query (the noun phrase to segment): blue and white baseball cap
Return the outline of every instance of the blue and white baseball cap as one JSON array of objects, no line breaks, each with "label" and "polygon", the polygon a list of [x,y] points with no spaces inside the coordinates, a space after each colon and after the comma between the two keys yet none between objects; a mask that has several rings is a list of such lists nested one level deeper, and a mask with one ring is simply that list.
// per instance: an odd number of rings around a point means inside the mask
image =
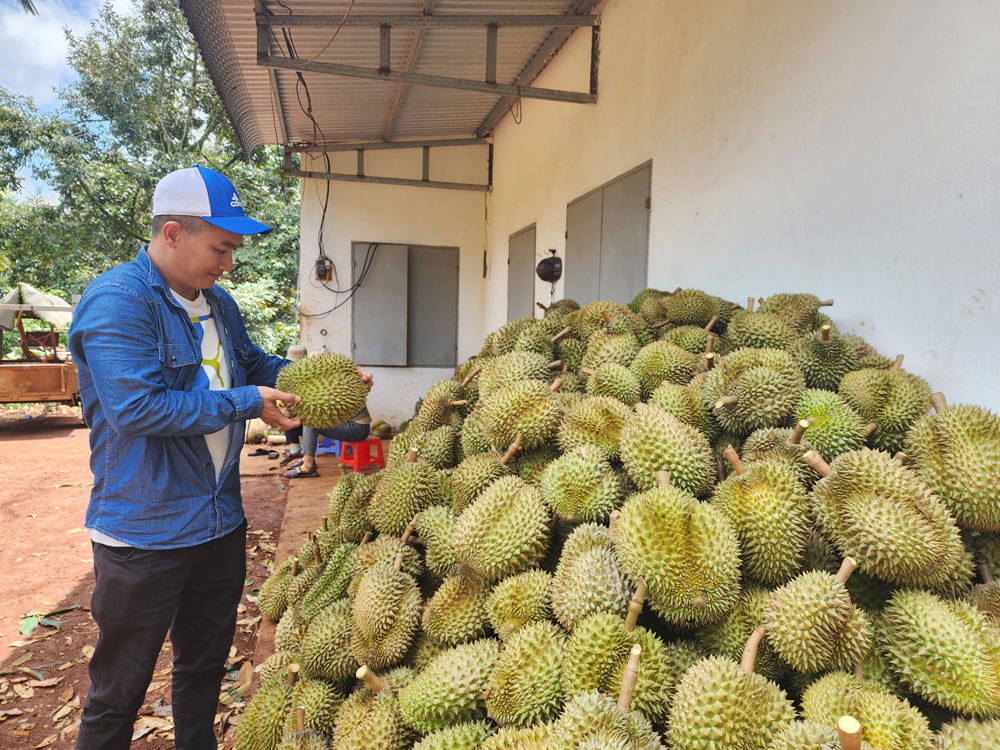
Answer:
[{"label": "blue and white baseball cap", "polygon": [[213,170],[199,166],[172,171],[160,180],[155,189],[153,197],[153,215],[167,215],[196,216],[216,226],[234,233],[246,235],[270,231],[271,227],[245,216],[242,204],[232,183],[223,175]]}]

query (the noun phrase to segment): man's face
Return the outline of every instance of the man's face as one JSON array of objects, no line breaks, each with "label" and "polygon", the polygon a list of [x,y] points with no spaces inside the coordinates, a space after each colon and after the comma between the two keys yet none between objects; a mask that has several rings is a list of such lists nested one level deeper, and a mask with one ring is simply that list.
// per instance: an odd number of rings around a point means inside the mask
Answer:
[{"label": "man's face", "polygon": [[[207,289],[213,286],[223,273],[231,271],[233,267],[233,251],[242,244],[244,236],[207,224],[200,231],[190,232],[175,224],[176,233],[173,245],[174,275],[179,282],[193,289]],[[165,230],[169,232],[172,227],[169,223]]]}]

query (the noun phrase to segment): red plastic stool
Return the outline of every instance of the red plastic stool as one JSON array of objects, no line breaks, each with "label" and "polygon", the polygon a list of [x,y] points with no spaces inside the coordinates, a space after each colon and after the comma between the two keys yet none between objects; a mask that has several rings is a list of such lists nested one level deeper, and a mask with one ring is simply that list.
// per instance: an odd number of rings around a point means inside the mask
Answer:
[{"label": "red plastic stool", "polygon": [[360,472],[365,468],[372,466],[385,467],[381,439],[374,437],[370,437],[360,442],[351,442],[341,441],[341,464],[349,467],[355,471]]}]

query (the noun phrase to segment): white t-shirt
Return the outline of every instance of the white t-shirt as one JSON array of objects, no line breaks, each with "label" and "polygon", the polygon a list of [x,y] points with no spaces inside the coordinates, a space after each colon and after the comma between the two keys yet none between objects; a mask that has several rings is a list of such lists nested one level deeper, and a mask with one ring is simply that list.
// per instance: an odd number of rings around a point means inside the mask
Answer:
[{"label": "white t-shirt", "polygon": [[[203,294],[199,292],[195,300],[188,300],[171,289],[176,300],[182,305],[189,315],[201,344],[202,362],[201,370],[191,390],[225,390],[232,387],[232,378],[219,332],[210,307]],[[228,425],[221,430],[204,436],[214,465],[216,482],[219,480],[229,446],[231,426]],[[91,540],[110,546],[124,546],[120,542],[92,529]]]}]

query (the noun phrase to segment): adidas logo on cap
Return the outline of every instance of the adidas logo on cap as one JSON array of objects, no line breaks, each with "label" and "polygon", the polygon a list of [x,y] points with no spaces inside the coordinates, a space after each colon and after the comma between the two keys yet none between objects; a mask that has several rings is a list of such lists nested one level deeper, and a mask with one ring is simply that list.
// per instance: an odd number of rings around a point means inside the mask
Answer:
[{"label": "adidas logo on cap", "polygon": [[239,199],[237,193],[233,192],[230,204],[231,207],[238,207],[242,208],[242,204]]}]

